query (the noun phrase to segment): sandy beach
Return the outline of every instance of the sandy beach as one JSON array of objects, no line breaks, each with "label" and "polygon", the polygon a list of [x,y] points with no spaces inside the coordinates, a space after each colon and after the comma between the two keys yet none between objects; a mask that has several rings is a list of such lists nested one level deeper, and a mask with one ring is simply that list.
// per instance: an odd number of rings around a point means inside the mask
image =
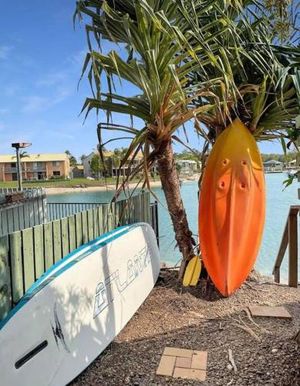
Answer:
[{"label": "sandy beach", "polygon": [[[114,191],[117,185],[113,184],[106,184],[108,185],[94,186],[90,186],[84,187],[80,186],[68,187],[49,187],[45,188],[46,194],[50,195],[55,194],[73,193],[80,192],[86,192],[109,191]],[[181,178],[181,182],[183,182],[194,181],[198,179],[198,175],[194,175],[193,177]],[[151,181],[151,187],[160,187],[161,185],[160,179],[156,181]],[[138,183],[131,183],[127,185],[127,189],[132,189],[136,188],[137,184]]]},{"label": "sandy beach", "polygon": [[[113,191],[117,188],[115,184],[108,184],[106,185],[98,186],[76,187],[57,187],[45,188],[46,193],[47,195],[58,194],[70,193],[85,192],[109,191]],[[157,187],[161,186],[161,182],[159,181],[153,181],[151,184],[152,187]],[[131,183],[129,184],[128,184],[127,188],[132,189],[136,187],[138,185],[135,183]]]}]

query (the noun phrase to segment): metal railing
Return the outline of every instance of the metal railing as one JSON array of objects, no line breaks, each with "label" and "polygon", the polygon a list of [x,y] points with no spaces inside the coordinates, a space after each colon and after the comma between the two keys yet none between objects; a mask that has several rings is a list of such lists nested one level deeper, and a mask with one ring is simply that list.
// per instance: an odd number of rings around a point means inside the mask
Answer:
[{"label": "metal railing", "polygon": [[[23,188],[23,190],[24,196],[29,198],[38,197],[44,195],[45,195],[45,190],[42,188]],[[4,195],[7,194],[14,193],[19,191],[18,188],[0,188],[0,194]]]},{"label": "metal railing", "polygon": [[295,206],[291,206],[289,212],[286,224],[284,230],[280,246],[276,260],[274,265],[273,272],[275,282],[280,283],[280,269],[287,247],[288,249],[288,285],[291,287],[298,287],[298,216],[300,209],[299,205]]},{"label": "metal railing", "polygon": [[[94,203],[86,203],[84,202],[80,203],[74,202],[72,203],[47,203],[47,215],[48,221],[52,221],[56,220],[73,215],[77,213],[91,209],[96,208],[103,205],[110,205],[107,203],[100,203],[102,202]],[[150,203],[150,209],[151,225],[156,235],[158,245],[159,247],[159,233],[158,210],[158,205],[157,201]]]},{"label": "metal railing", "polygon": [[[46,197],[44,189],[24,189],[21,195],[18,189],[10,188],[8,189],[0,189],[0,236],[1,236],[33,226],[41,224],[47,221],[46,204]],[[13,197],[14,196],[21,196],[16,198],[16,200],[8,200],[9,196]]]},{"label": "metal railing", "polygon": [[87,203],[83,202],[81,203],[74,202],[70,203],[47,203],[47,210],[48,220],[51,221],[63,218],[80,212],[98,207],[102,205],[105,205],[107,203]]}]

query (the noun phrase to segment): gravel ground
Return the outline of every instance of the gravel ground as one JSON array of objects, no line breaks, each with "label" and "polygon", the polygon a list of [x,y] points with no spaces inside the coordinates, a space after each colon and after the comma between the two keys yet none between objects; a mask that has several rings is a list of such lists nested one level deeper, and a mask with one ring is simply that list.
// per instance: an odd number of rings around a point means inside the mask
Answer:
[{"label": "gravel ground", "polygon": [[[206,281],[202,279],[197,287],[191,290],[182,289],[176,280],[176,272],[166,270],[162,273],[159,281],[145,302],[128,324],[115,340],[78,378],[73,381],[71,385],[104,385],[119,386],[123,385],[142,386],[167,385],[196,385],[211,386],[224,385],[254,386],[258,385],[271,386],[281,386],[300,385],[300,350],[294,338],[296,333],[300,328],[300,289],[277,285],[254,273],[240,290],[229,298],[223,298],[210,287],[208,290]],[[158,376],[155,373],[165,346],[171,346],[204,351],[208,351],[208,360],[207,377],[205,382],[191,381]],[[248,305],[284,305],[292,316],[292,321],[272,318],[251,318],[245,310]],[[228,349],[232,350],[237,372],[233,370],[228,359]]]}]

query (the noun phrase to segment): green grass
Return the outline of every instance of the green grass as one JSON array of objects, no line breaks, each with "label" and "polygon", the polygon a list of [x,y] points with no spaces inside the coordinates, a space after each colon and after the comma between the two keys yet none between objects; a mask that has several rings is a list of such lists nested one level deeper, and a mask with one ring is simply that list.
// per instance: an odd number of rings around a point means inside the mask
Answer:
[{"label": "green grass", "polygon": [[[23,182],[23,188],[31,188],[35,187],[40,188],[52,188],[50,187],[56,188],[60,187],[65,188],[71,188],[77,185],[84,185],[89,187],[92,186],[97,186],[116,185],[116,178],[110,177],[105,179],[101,178],[100,180],[89,180],[85,178],[77,178],[69,180],[65,180],[57,179],[59,180],[38,181],[34,181],[30,182],[26,181]],[[17,181],[5,182],[0,181],[0,188],[10,188],[17,187]],[[133,182],[137,182],[137,179],[132,181]]]},{"label": "green grass", "polygon": [[[32,187],[30,188],[36,187],[40,188],[45,187],[45,188],[56,187],[69,187],[69,188],[77,186],[75,185],[96,186],[104,186],[108,184],[116,184],[116,178],[110,178],[98,180],[89,180],[85,178],[76,178],[74,179],[66,180],[56,179],[58,180],[38,181],[33,181],[29,182],[27,181],[23,181],[23,187],[25,188]],[[0,188],[6,188],[17,187],[17,181],[13,181],[9,182],[0,182]]]}]

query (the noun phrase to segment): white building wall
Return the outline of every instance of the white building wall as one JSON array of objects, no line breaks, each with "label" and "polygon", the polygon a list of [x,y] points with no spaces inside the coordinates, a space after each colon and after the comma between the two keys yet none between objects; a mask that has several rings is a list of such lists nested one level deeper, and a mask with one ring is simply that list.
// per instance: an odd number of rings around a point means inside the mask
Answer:
[{"label": "white building wall", "polygon": [[84,172],[84,177],[92,177],[92,172],[90,167],[90,163],[92,159],[95,154],[93,151],[92,153],[91,153],[83,159],[82,164],[83,162]]}]

